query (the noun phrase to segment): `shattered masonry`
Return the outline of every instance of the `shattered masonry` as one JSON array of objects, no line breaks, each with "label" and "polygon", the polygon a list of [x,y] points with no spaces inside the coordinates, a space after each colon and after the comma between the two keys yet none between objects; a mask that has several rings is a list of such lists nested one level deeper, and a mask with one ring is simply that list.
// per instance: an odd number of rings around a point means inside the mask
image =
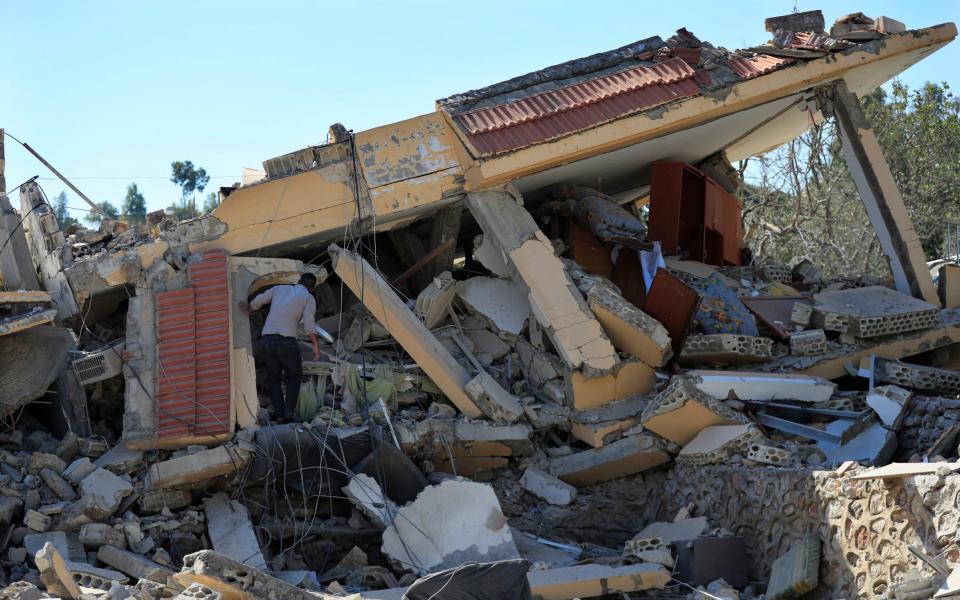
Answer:
[{"label": "shattered masonry", "polygon": [[[953,23],[913,30],[888,16],[844,15],[829,27],[820,10],[766,18],[769,41],[734,53],[702,41],[686,29],[441,99],[431,113],[357,133],[335,122],[325,143],[269,159],[237,185],[222,188],[215,211],[183,222],[158,210],[140,225],[105,218],[96,230],[60,224],[35,181],[20,186],[18,205],[0,194],[0,360],[0,598],[183,600],[337,598],[380,600],[477,596],[478,590],[523,599],[724,597],[729,598],[927,598],[960,592],[960,465],[959,279],[951,262],[934,285],[923,250],[858,97],[957,37]],[[856,274],[827,281],[815,261],[800,256],[789,265],[757,265],[746,251],[735,162],[763,152],[826,118],[834,118],[847,165],[892,272],[889,282]],[[248,313],[244,304],[275,285],[295,285],[305,272],[315,275],[316,331],[299,331],[303,372],[294,423],[273,412],[265,381],[265,309]],[[319,361],[305,341],[317,335]]]}]

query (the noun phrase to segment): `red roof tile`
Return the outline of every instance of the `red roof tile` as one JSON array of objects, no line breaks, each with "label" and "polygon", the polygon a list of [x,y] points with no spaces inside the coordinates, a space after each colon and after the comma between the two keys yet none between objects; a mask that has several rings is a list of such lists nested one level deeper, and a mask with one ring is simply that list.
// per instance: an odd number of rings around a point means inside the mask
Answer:
[{"label": "red roof tile", "polygon": [[[484,88],[482,95],[472,92],[439,102],[440,109],[449,112],[480,156],[499,154],[550,140],[683,98],[694,96],[720,85],[730,85],[731,78],[750,79],[786,66],[796,60],[761,54],[727,59],[726,51],[702,45],[694,35],[684,29],[641,57],[634,55],[632,60],[645,60],[648,56],[659,62],[631,68],[612,74],[598,74],[593,78],[512,100],[507,99],[496,105],[460,112],[470,106],[462,99],[472,95],[480,97],[475,103],[488,102],[497,98],[515,98],[523,88],[513,88],[499,96],[485,90],[496,90],[500,84]],[[540,83],[533,73],[523,77],[528,89]],[[705,53],[712,70],[696,69]],[[550,68],[550,81],[563,81]],[[801,35],[801,41],[811,41]],[[579,72],[578,77],[590,75]]]},{"label": "red roof tile", "polygon": [[757,55],[749,58],[738,58],[725,63],[742,79],[750,79],[773,71],[794,61],[794,59],[767,55]]},{"label": "red roof tile", "polygon": [[507,104],[463,113],[457,116],[458,120],[471,135],[488,132],[551,116],[561,112],[590,105],[612,97],[649,87],[666,85],[692,77],[695,71],[681,59],[671,59],[655,65],[630,69],[611,75],[541,93]]}]

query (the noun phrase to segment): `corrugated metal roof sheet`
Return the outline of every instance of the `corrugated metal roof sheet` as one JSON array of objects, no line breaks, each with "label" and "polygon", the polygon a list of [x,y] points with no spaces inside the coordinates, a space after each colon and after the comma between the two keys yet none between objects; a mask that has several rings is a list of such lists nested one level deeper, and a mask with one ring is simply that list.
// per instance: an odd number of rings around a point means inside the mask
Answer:
[{"label": "corrugated metal roof sheet", "polygon": [[[554,139],[680,99],[697,95],[720,84],[728,84],[730,72],[744,80],[760,76],[792,63],[795,59],[760,54],[723,59],[726,51],[701,44],[697,37],[685,30],[681,30],[651,55],[655,62],[611,74],[607,71],[593,78],[517,99],[515,92],[505,96],[501,104],[461,112],[462,103],[455,106],[451,114],[480,156],[498,154]],[[702,62],[711,68],[726,66],[724,77],[717,77],[708,70],[696,66]]]}]

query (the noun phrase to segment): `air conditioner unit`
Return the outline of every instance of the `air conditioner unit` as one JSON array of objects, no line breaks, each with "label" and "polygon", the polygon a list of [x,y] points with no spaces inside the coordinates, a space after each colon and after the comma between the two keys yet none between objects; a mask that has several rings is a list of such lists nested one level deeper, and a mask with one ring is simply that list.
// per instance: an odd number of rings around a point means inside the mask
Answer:
[{"label": "air conditioner unit", "polygon": [[121,338],[99,351],[78,353],[79,357],[73,360],[72,365],[78,379],[82,385],[87,385],[113,377],[122,373],[123,362],[122,357],[125,346],[125,338]]}]

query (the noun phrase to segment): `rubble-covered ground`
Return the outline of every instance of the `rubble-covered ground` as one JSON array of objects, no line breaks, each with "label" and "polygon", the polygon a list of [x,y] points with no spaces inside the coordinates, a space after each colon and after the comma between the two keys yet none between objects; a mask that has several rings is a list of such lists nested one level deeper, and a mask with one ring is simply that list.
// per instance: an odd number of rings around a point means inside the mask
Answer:
[{"label": "rubble-covered ground", "polygon": [[[891,282],[854,274],[828,281],[810,259],[787,265],[751,265],[748,255],[729,260],[692,260],[690,247],[663,257],[640,213],[589,187],[559,186],[524,197],[511,185],[470,192],[446,210],[456,218],[446,243],[417,261],[383,249],[434,236],[431,218],[385,234],[364,226],[315,255],[235,256],[209,245],[222,233],[214,219],[179,222],[160,213],[138,228],[106,221],[100,229],[60,230],[32,181],[21,189],[23,233],[5,196],[0,231],[13,241],[0,310],[0,599],[104,599],[491,598],[798,598],[926,598],[959,592],[960,462],[960,376],[953,351],[960,339],[960,313],[895,290]],[[295,422],[282,424],[270,405],[264,380],[262,335],[267,308],[248,316],[237,308],[271,286],[293,284],[303,271],[318,275],[316,320],[321,360],[302,342],[304,373]],[[841,51],[886,33],[863,15],[843,17],[828,35],[812,31],[775,28],[771,50],[792,57]],[[741,56],[701,42],[683,29],[660,52],[698,51],[713,70]],[[709,176],[734,189],[737,179],[729,163]],[[797,25],[815,14],[779,18]]]}]

